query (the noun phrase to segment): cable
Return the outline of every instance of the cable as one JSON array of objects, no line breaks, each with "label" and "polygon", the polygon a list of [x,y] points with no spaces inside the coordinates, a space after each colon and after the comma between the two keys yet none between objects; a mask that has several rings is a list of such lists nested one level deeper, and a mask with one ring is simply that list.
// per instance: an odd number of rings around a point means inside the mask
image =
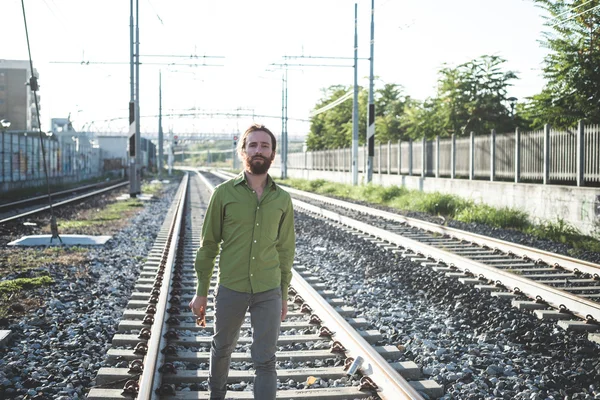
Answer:
[{"label": "cable", "polygon": [[41,123],[40,118],[39,105],[37,95],[37,91],[39,88],[36,76],[35,75],[33,65],[27,24],[24,0],[21,0],[25,29],[26,38],[31,74],[29,85],[31,90],[33,93],[36,110],[40,142],[42,153],[44,171],[46,179],[49,203],[49,207],[51,215],[51,235],[52,233],[51,241],[57,237],[62,244],[62,240],[59,235],[56,219],[52,205],[52,200],[48,174],[46,160],[44,144],[42,137]]},{"label": "cable", "polygon": [[573,11],[576,9],[581,7],[595,0],[588,0],[588,1],[578,6],[574,7],[571,9],[563,12],[557,15],[550,19],[550,21],[560,19],[558,18]]},{"label": "cable", "polygon": [[600,8],[600,5],[598,5],[579,13],[568,18],[558,22],[551,26],[552,28],[558,25],[560,25],[570,20],[586,13],[595,9],[596,9]]},{"label": "cable", "polygon": [[354,95],[352,91],[345,94],[336,100],[317,110],[312,111],[308,114],[311,118],[315,116],[331,109],[342,103]]}]

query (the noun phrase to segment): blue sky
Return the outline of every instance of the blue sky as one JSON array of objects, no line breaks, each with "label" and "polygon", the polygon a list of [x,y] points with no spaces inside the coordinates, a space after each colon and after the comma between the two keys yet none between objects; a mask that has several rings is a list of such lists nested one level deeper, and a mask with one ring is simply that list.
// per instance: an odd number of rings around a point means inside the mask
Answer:
[{"label": "blue sky", "polygon": [[[140,92],[141,115],[158,114],[158,70],[163,72],[163,113],[195,109],[215,115],[195,118],[164,118],[164,127],[173,131],[230,132],[245,128],[252,118],[224,118],[215,114],[239,109],[251,114],[271,116],[255,120],[280,131],[282,72],[269,66],[282,61],[282,56],[352,57],[354,36],[354,0],[218,0],[140,0],[140,53],[142,57]],[[530,0],[376,0],[375,5],[375,44],[374,71],[382,82],[402,84],[406,94],[422,100],[435,94],[438,69],[445,63],[455,66],[485,54],[498,55],[507,60],[506,68],[515,71],[519,77],[509,95],[522,99],[540,91],[544,82],[541,76],[542,60],[547,51],[539,45],[543,29],[543,11]],[[127,131],[127,105],[129,98],[129,2],[124,0],[25,0],[34,67],[40,72],[43,128],[47,129],[50,117],[66,117],[70,112],[76,128],[92,125],[95,131]],[[334,84],[353,84],[352,60],[321,61],[316,63],[346,65],[338,67],[305,67],[289,70],[288,113],[289,118],[305,119],[322,96],[321,89]],[[27,59],[27,52],[20,0],[1,0],[0,9],[2,15],[0,59]],[[359,58],[369,57],[370,0],[358,0]],[[148,57],[152,55],[217,56],[224,58],[207,58],[205,62],[222,66],[193,67],[178,65],[149,65],[153,62],[188,63],[189,59],[178,57]],[[289,124],[290,135],[303,135],[308,129],[308,123],[292,120]],[[359,61],[359,85],[368,86],[368,61]],[[141,131],[156,131],[157,119],[144,118]],[[81,61],[122,63],[80,65]],[[122,117],[111,122],[103,120]]]}]

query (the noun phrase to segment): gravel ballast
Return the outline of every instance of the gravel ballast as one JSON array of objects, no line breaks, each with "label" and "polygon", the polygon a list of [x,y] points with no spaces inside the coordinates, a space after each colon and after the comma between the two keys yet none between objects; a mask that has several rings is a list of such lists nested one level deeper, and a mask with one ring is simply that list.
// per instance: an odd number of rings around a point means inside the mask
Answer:
[{"label": "gravel ballast", "polygon": [[12,330],[12,337],[6,347],[0,350],[0,398],[15,399],[43,399],[64,400],[85,398],[104,359],[145,258],[150,250],[172,200],[178,184],[170,184],[161,197],[145,203],[144,208],[130,222],[103,247],[90,247],[86,265],[75,265],[67,268],[50,266],[45,271],[56,281],[53,285],[37,289],[29,295],[46,301],[38,308],[5,328]]},{"label": "gravel ballast", "polygon": [[421,366],[425,376],[436,381],[447,389],[443,399],[600,399],[600,347],[587,340],[587,334],[563,331],[552,322],[540,321],[531,313],[518,311],[510,305],[510,301],[499,299],[420,265],[406,260],[367,241],[340,231],[318,219],[297,214],[296,222],[298,249],[296,260],[319,275],[339,297],[343,298],[358,311],[357,317],[363,316],[384,335],[386,345],[396,345],[405,349],[402,361],[411,360]]},{"label": "gravel ballast", "polygon": [[[369,242],[341,231],[317,219],[296,212],[297,252],[296,260],[321,277],[337,295],[357,309],[357,317],[364,317],[385,336],[382,344],[401,346],[404,350],[402,361],[411,360],[420,365],[426,378],[434,379],[447,389],[444,399],[600,399],[600,347],[586,339],[586,333],[565,332],[554,323],[537,320],[532,314],[513,309],[508,301],[497,298],[404,259]],[[81,399],[89,391],[99,368],[105,365],[105,356],[140,270],[161,226],[175,190],[175,184],[163,197],[147,204],[131,223],[102,248],[91,248],[87,265],[65,268],[47,267],[56,284],[38,289],[35,294],[47,300],[40,308],[11,325],[14,335],[6,348],[0,350],[0,398],[23,399]],[[484,234],[485,226],[480,232],[476,226],[469,231]]]}]

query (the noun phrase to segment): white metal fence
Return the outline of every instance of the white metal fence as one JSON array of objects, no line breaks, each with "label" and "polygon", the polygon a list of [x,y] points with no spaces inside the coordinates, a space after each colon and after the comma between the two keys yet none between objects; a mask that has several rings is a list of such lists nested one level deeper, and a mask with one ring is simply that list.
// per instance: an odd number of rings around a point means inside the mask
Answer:
[{"label": "white metal fence", "polygon": [[[579,124],[576,128],[567,130],[554,130],[547,126],[543,130],[537,131],[496,134],[493,130],[489,135],[461,137],[437,138],[433,140],[405,141],[394,143],[382,143],[376,146],[373,163],[373,172],[381,174],[394,174],[473,179],[498,180],[520,182],[565,184],[599,186],[600,182],[600,126]],[[299,169],[341,171],[350,172],[352,168],[351,149],[339,149],[288,154],[288,169]],[[359,147],[358,170],[362,173],[366,171],[366,146]],[[275,160],[274,166],[280,166],[280,157]]]}]

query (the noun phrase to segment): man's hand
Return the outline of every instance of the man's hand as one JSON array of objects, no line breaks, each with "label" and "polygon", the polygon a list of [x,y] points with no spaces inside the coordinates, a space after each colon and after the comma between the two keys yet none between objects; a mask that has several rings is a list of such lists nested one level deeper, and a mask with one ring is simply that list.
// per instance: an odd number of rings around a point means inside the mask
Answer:
[{"label": "man's hand", "polygon": [[281,320],[283,322],[287,316],[288,310],[287,298],[282,298],[282,303]]},{"label": "man's hand", "polygon": [[206,324],[205,316],[206,318],[207,296],[201,296],[195,295],[191,301],[190,300],[189,306],[192,312],[197,318],[197,324],[205,328]]}]

